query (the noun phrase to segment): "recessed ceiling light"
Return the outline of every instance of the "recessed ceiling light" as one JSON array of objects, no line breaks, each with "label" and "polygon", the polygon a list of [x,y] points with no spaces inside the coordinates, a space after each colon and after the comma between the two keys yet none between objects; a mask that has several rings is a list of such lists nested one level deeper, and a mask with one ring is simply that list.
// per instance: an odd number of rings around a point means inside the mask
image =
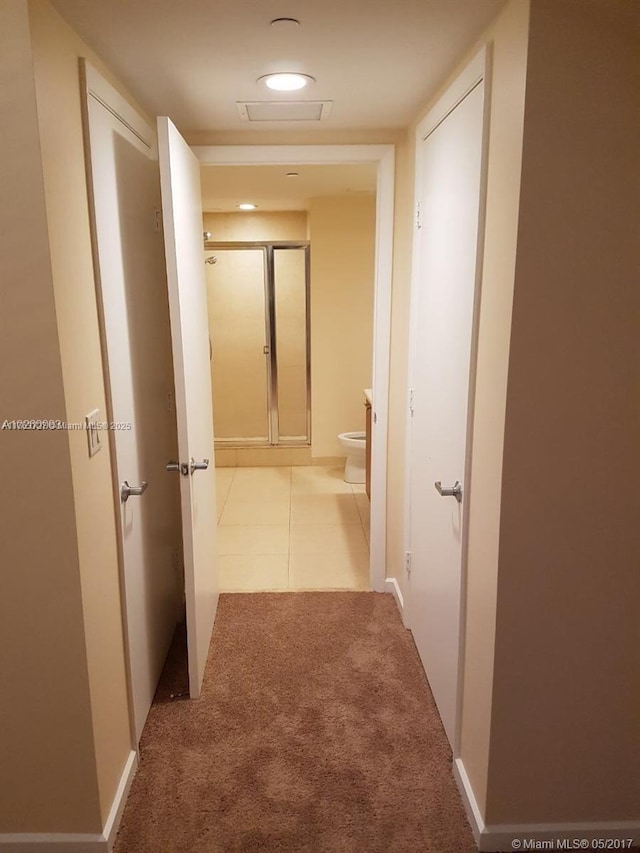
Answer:
[{"label": "recessed ceiling light", "polygon": [[289,17],[280,17],[274,19],[270,21],[270,26],[278,29],[279,30],[293,30],[297,29],[300,25],[300,21],[297,19]]},{"label": "recessed ceiling light", "polygon": [[314,78],[308,75],[295,72],[283,72],[265,75],[258,80],[258,82],[263,82],[269,89],[277,91],[294,91],[302,89],[310,83],[315,82]]},{"label": "recessed ceiling light", "polygon": [[249,210],[253,210],[257,208],[257,205],[252,203],[242,203],[237,205],[237,207],[241,210],[247,211]]}]

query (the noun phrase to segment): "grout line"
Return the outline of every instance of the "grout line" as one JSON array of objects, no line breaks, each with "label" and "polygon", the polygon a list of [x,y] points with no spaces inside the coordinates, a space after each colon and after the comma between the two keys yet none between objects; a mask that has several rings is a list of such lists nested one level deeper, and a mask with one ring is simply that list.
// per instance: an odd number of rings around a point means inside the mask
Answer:
[{"label": "grout line", "polygon": [[370,538],[367,531],[362,513],[360,507],[360,505],[356,497],[357,494],[365,494],[367,493],[355,492],[352,485],[351,487],[355,502],[363,533],[366,543],[367,541],[368,552],[370,556]]},{"label": "grout line", "polygon": [[[230,494],[232,485],[236,475],[237,468],[233,468],[233,476],[232,476],[227,489],[219,515],[218,515],[216,506],[216,525],[218,526],[223,513]],[[221,469],[214,469],[217,470],[223,470]],[[216,492],[216,498],[217,496],[217,490]]]}]

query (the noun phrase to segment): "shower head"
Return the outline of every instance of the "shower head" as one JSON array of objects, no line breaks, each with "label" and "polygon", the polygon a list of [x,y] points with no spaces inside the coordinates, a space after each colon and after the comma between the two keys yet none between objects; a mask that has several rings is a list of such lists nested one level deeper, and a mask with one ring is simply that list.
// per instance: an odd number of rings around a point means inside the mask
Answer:
[{"label": "shower head", "polygon": [[214,265],[213,264],[217,263],[218,259],[216,256],[210,256],[205,259],[205,263]]}]

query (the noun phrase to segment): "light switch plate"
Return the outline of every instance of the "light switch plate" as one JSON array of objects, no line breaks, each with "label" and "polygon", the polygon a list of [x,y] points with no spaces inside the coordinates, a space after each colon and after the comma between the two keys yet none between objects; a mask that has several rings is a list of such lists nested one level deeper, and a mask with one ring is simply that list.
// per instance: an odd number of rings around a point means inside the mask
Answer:
[{"label": "light switch plate", "polygon": [[100,431],[98,427],[99,423],[99,410],[97,408],[85,416],[85,420],[88,444],[89,457],[94,456],[102,447],[102,443]]}]

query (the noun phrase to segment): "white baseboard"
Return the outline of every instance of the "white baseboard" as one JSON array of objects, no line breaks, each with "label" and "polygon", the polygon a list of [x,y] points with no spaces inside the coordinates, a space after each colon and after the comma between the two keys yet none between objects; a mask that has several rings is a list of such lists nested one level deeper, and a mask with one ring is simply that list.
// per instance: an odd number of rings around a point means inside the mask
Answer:
[{"label": "white baseboard", "polygon": [[453,765],[453,774],[463,801],[464,808],[473,833],[476,844],[480,845],[480,840],[485,828],[484,822],[469,779],[463,764],[460,758],[455,758]]},{"label": "white baseboard", "polygon": [[87,834],[39,833],[22,833],[18,834],[0,834],[0,850],[4,853],[44,853],[108,853],[107,841],[102,834]]},{"label": "white baseboard", "polygon": [[519,850],[523,851],[530,850],[559,849],[577,850],[582,849],[623,849],[596,845],[598,841],[603,840],[611,842],[626,841],[625,847],[640,845],[640,820],[631,822],[604,822],[516,825],[486,825],[479,843],[479,850],[488,853]]},{"label": "white baseboard", "polygon": [[454,763],[453,771],[474,837],[480,853],[511,853],[515,850],[543,850],[561,846],[558,842],[567,844],[566,849],[602,849],[593,847],[592,842],[600,839],[623,840],[627,841],[626,847],[640,844],[640,821],[624,822],[600,822],[549,824],[485,825],[462,761],[458,758]]},{"label": "white baseboard", "polygon": [[131,750],[128,757],[108,816],[102,834],[107,843],[109,852],[112,849],[126,803],[130,788],[137,770],[138,764],[137,752]]},{"label": "white baseboard", "polygon": [[395,577],[385,579],[385,592],[389,592],[393,595],[401,615],[404,619],[404,599],[400,588]]},{"label": "white baseboard", "polygon": [[12,833],[0,834],[0,853],[111,853],[130,787],[137,769],[137,754],[132,750],[128,757],[108,816],[102,834],[74,833]]}]

